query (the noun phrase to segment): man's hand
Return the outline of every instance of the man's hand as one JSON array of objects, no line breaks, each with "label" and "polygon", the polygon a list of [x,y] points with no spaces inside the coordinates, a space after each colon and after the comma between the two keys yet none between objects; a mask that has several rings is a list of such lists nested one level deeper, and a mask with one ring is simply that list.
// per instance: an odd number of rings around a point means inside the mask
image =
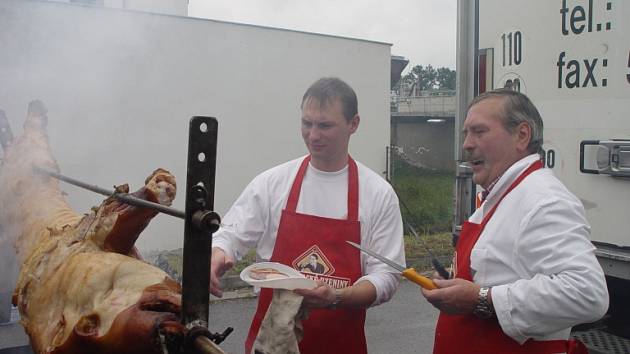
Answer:
[{"label": "man's hand", "polygon": [[321,281],[317,281],[317,286],[313,289],[298,289],[294,290],[295,293],[304,297],[302,304],[308,308],[321,308],[326,307],[332,304],[335,300],[335,293],[334,289],[320,280]]},{"label": "man's hand", "polygon": [[227,255],[222,249],[217,247],[213,247],[212,250],[211,260],[210,279],[210,293],[218,297],[222,297],[222,290],[220,286],[220,277],[223,276],[226,271],[233,267],[235,262],[233,258]]},{"label": "man's hand", "polygon": [[472,282],[458,278],[448,280],[432,279],[439,289],[429,290],[421,288],[422,295],[436,308],[448,314],[454,315],[471,313],[477,304],[480,286]]}]

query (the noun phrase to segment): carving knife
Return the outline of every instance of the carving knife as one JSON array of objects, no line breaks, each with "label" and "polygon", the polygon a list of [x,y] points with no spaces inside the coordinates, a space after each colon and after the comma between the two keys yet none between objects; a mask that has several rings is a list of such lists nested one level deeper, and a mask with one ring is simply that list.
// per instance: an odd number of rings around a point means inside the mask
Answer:
[{"label": "carving knife", "polygon": [[401,272],[402,276],[408,279],[426,289],[432,290],[437,288],[437,287],[432,280],[420,274],[412,267],[406,268],[387,258],[373,251],[363,247],[355,243],[350,241],[345,241],[349,244],[363,252],[371,256],[388,265]]}]

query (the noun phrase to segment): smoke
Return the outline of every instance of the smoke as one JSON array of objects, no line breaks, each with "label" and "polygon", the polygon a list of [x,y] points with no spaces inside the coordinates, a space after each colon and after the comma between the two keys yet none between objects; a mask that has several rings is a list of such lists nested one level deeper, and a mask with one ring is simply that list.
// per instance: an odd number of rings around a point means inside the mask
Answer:
[{"label": "smoke", "polygon": [[41,177],[35,176],[32,166],[36,165],[49,168],[56,168],[56,163],[49,152],[45,128],[47,122],[46,109],[40,101],[34,101],[29,106],[28,115],[23,124],[28,133],[14,138],[3,141],[4,153],[0,167],[0,266],[3,271],[0,277],[0,293],[6,295],[12,292],[20,266],[27,256],[32,252],[33,248],[41,234],[32,232],[39,225],[46,220],[50,220],[56,206],[68,207],[63,201],[55,203],[54,198],[62,199],[60,193],[54,194],[50,186],[53,181],[43,182]]},{"label": "smoke", "polygon": [[7,296],[7,294],[12,292],[17,276],[18,271],[15,259],[15,251],[12,240],[10,240],[7,233],[8,231],[0,225],[0,269],[2,269],[2,273],[0,276],[0,296]]},{"label": "smoke", "polygon": [[[145,177],[158,167],[166,169],[178,178],[180,192],[172,207],[183,211],[187,170],[188,123],[191,116],[213,116],[219,120],[219,133],[214,210],[223,215],[253,177],[267,168],[307,153],[299,133],[299,103],[305,89],[320,76],[338,76],[353,84],[362,102],[362,133],[353,138],[353,156],[375,170],[381,171],[384,164],[384,147],[389,141],[388,109],[390,45],[213,21],[45,1],[3,0],[0,4],[0,86],[0,109],[5,110],[17,136],[25,106],[33,99],[42,99],[48,106],[50,145],[64,175],[109,189],[114,185],[129,183],[131,191],[142,185]],[[184,227],[182,220],[159,214],[136,242],[141,251],[182,248]],[[102,196],[62,183],[73,210],[82,211],[100,203]],[[325,53],[354,53],[346,56],[331,56]]]},{"label": "smoke", "polygon": [[[223,49],[210,45],[214,39],[208,36],[207,27],[218,25],[203,21],[113,9],[36,1],[8,0],[0,2],[0,50],[8,55],[0,56],[0,108],[6,111],[17,135],[22,124],[14,119],[23,115],[25,105],[36,97],[44,100],[48,106],[50,119],[48,130],[51,146],[63,174],[108,189],[127,182],[133,190],[142,185],[145,177],[158,167],[171,171],[178,179],[179,186],[185,186],[188,132],[188,120],[194,115],[229,116],[223,112],[242,106],[242,98],[233,94],[244,86],[230,79],[232,69],[226,69],[227,65],[216,65],[218,61],[230,62],[230,67],[245,66],[250,56],[243,56],[241,63],[223,56]],[[136,243],[141,251],[180,248],[183,244],[183,221],[165,215],[158,215]],[[102,196],[72,186],[61,184],[73,209],[80,212],[100,203]],[[253,175],[240,174],[221,177],[231,183],[241,180],[214,205],[223,213]],[[183,192],[172,207],[184,210]],[[204,47],[188,44],[189,39],[194,43],[203,43]],[[208,62],[208,58],[215,58],[215,66]],[[226,93],[235,101],[225,100]],[[238,117],[254,115],[249,113]]]},{"label": "smoke", "polygon": [[4,228],[0,224],[0,269],[2,269],[2,273],[0,276],[0,323],[6,322],[10,321],[11,297],[17,278],[18,271],[15,259],[15,251],[9,239],[5,236],[6,234]]},{"label": "smoke", "polygon": [[[51,119],[48,126],[50,144],[64,174],[107,189],[128,182],[133,190],[143,185],[144,178],[158,167],[177,172],[178,177],[185,176],[187,125],[186,119],[194,114],[187,112],[182,113],[169,100],[179,100],[176,87],[184,85],[168,78],[168,67],[154,59],[163,56],[160,40],[167,28],[157,24],[153,15],[104,8],[35,1],[8,1],[0,2],[0,49],[7,54],[0,58],[0,108],[5,110],[16,135],[20,133],[21,121],[27,102],[40,97],[48,106]],[[168,220],[147,243],[156,248],[180,248],[183,223],[178,220]],[[101,203],[102,196],[72,186],[61,184],[74,210],[86,210]],[[173,62],[170,66],[171,71],[181,64]],[[170,17],[161,16],[160,20],[168,22]]]}]

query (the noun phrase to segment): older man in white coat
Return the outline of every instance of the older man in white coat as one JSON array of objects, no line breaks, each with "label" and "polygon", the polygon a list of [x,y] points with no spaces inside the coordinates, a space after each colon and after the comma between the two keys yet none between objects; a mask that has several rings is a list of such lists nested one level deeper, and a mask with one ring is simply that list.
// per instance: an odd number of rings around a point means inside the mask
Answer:
[{"label": "older man in white coat", "polygon": [[484,188],[484,201],[464,225],[456,247],[453,269],[454,279],[435,279],[438,290],[421,290],[427,300],[441,311],[436,330],[434,353],[502,354],[507,353],[586,353],[585,345],[569,338],[571,327],[580,323],[595,321],[604,315],[608,306],[608,294],[604,274],[594,254],[594,247],[588,239],[590,229],[581,203],[553,174],[551,170],[543,168],[538,152],[543,142],[543,124],[539,112],[526,96],[517,92],[503,89],[482,94],[470,104],[464,126],[464,147],[473,172],[473,181]]}]

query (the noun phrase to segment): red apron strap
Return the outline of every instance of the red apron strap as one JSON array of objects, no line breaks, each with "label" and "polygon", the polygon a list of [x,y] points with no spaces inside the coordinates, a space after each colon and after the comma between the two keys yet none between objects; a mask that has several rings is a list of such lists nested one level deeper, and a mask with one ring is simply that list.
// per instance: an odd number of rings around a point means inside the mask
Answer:
[{"label": "red apron strap", "polygon": [[309,163],[312,158],[309,154],[302,162],[299,168],[296,176],[292,185],[289,196],[287,201],[286,210],[293,212],[297,211],[296,210],[298,201],[304,176]]},{"label": "red apron strap", "polygon": [[480,225],[482,231],[485,227],[485,226],[492,216],[501,202],[514,188],[520,184],[520,182],[533,172],[543,167],[542,163],[539,159],[533,163],[522,173],[518,177],[503,194],[488,214],[485,215]]},{"label": "red apron strap", "polygon": [[353,221],[358,221],[359,196],[358,183],[358,168],[355,161],[349,156],[348,159],[348,194],[347,203],[348,219],[346,220]]},{"label": "red apron strap", "polygon": [[[347,220],[352,221],[358,221],[359,196],[358,179],[358,168],[356,163],[349,155],[348,160],[348,188],[347,209],[348,213]],[[299,168],[291,188],[289,196],[287,201],[286,210],[293,212],[296,211],[302,184],[311,157],[309,154],[302,162]]]},{"label": "red apron strap", "polygon": [[466,221],[456,247],[455,268],[456,269],[455,273],[457,277],[472,281],[472,276],[470,273],[470,254],[474,246],[491,218],[503,199],[525,178],[530,174],[538,169],[542,168],[542,164],[540,160],[533,163],[523,172],[516,179],[502,195],[494,206],[484,217],[480,224],[476,224]]}]

